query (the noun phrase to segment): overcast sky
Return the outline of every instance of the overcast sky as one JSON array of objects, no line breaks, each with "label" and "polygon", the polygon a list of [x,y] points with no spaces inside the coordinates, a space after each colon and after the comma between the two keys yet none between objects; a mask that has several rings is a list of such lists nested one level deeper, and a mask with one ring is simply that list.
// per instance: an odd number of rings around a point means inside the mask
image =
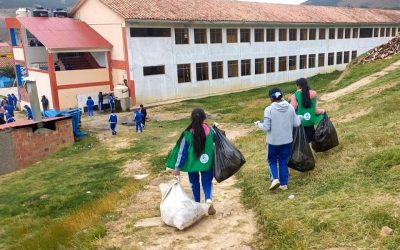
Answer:
[{"label": "overcast sky", "polygon": [[273,3],[290,4],[299,4],[306,1],[307,0],[240,0],[243,1],[260,2]]}]

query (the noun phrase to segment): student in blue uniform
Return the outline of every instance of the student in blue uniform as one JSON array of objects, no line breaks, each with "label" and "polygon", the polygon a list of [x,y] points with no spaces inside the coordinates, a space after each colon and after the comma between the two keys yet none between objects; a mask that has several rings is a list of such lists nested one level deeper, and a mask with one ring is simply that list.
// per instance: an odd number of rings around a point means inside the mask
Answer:
[{"label": "student in blue uniform", "polygon": [[110,128],[112,132],[112,135],[116,135],[117,131],[116,133],[117,117],[117,115],[115,113],[111,113],[109,118]]},{"label": "student in blue uniform", "polygon": [[92,98],[90,97],[92,96],[89,96],[86,103],[87,105],[88,112],[88,116],[91,117],[93,116],[94,106],[94,102]]},{"label": "student in blue uniform", "polygon": [[24,105],[24,110],[25,108],[26,115],[28,119],[29,120],[33,120],[33,116],[31,108],[27,105]]},{"label": "student in blue uniform", "polygon": [[14,117],[14,105],[13,107],[12,103],[8,103],[5,107],[5,109],[8,113],[10,116]]},{"label": "student in blue uniform", "polygon": [[18,100],[16,96],[12,93],[11,96],[13,100],[13,105],[16,110]]},{"label": "student in blue uniform", "polygon": [[136,125],[136,132],[138,133],[142,133],[143,131],[142,123],[143,117],[142,113],[138,110],[136,110],[134,114],[134,118]]},{"label": "student in blue uniform", "polygon": [[7,123],[11,123],[16,121],[15,120],[11,115],[8,114],[6,115],[7,119]]},{"label": "student in blue uniform", "polygon": [[7,96],[7,100],[8,104],[13,106],[14,108],[14,101],[11,95],[9,93]]},{"label": "student in blue uniform", "polygon": [[113,113],[115,112],[114,107],[115,109],[115,103],[114,98],[112,93],[111,92],[108,98],[109,103],[110,107],[110,112]]}]

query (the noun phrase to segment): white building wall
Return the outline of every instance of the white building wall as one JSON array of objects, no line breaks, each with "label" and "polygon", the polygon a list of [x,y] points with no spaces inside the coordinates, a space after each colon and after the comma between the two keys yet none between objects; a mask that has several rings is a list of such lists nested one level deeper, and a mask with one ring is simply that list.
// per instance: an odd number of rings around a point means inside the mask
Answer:
[{"label": "white building wall", "polygon": [[[338,39],[330,40],[328,27],[326,27],[326,40],[319,40],[318,27],[292,27],[288,26],[262,27],[255,28],[264,28],[264,40],[266,36],[266,28],[275,28],[275,42],[254,42],[254,27],[246,26],[241,27],[224,25],[224,26],[198,25],[189,27],[189,44],[175,44],[175,36],[174,27],[181,28],[187,28],[182,25],[150,24],[127,24],[127,30],[130,66],[131,79],[135,81],[136,98],[138,103],[153,103],[170,100],[174,100],[211,95],[218,93],[226,93],[290,81],[303,77],[309,77],[321,73],[327,73],[336,70],[345,70],[346,64],[336,64],[336,53],[349,51],[351,61],[351,52],[356,50],[358,56],[370,49],[388,41],[391,37],[363,38]],[[171,28],[171,37],[130,37],[130,27],[163,28]],[[255,58],[275,57],[275,72],[255,75]],[[191,63],[191,82],[185,83],[178,83],[177,74],[177,64],[188,64]],[[279,41],[278,28],[297,28],[297,41]],[[196,63],[208,62],[209,72],[209,81],[196,81]],[[287,69],[289,69],[289,56],[297,56],[296,70],[279,72],[279,60],[280,56],[287,56]],[[315,68],[299,69],[300,63],[300,55],[308,55],[316,54]],[[224,79],[212,80],[212,69],[211,62],[223,61]],[[143,76],[143,66],[157,66],[165,64],[165,74],[159,75]],[[207,28],[207,44],[194,44],[194,28]],[[300,28],[317,28],[316,40],[310,40],[300,41]],[[222,28],[222,44],[210,44],[210,28]],[[239,70],[239,77],[228,78],[228,64],[229,60],[238,60]],[[238,28],[238,43],[227,43],[226,28]],[[251,76],[241,76],[241,69],[240,60],[251,59]],[[240,43],[240,28],[251,28],[251,43]],[[325,62],[324,67],[318,67],[318,53],[325,53]],[[335,64],[328,67],[328,53],[335,53]],[[266,61],[264,61],[264,72],[266,67]],[[364,26],[369,29],[374,26]]]}]

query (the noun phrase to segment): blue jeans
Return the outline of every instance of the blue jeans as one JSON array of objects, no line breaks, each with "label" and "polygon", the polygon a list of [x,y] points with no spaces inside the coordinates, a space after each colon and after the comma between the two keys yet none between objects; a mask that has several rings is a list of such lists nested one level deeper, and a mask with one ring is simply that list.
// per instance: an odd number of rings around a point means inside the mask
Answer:
[{"label": "blue jeans", "polygon": [[191,186],[194,200],[197,202],[200,202],[200,192],[199,173],[201,173],[201,180],[203,189],[205,196],[205,200],[210,199],[212,199],[212,184],[213,174],[213,170],[211,167],[211,169],[207,171],[197,172],[188,172],[189,179]]},{"label": "blue jeans", "polygon": [[88,116],[93,116],[93,113],[94,107],[88,107]]},{"label": "blue jeans", "polygon": [[102,112],[103,110],[103,102],[100,102],[99,100],[98,107],[99,111]]},{"label": "blue jeans", "polygon": [[110,123],[110,128],[113,134],[114,133],[116,132],[116,123]]},{"label": "blue jeans", "polygon": [[140,131],[141,133],[143,130],[143,128],[141,122],[136,122],[136,132]]},{"label": "blue jeans", "polygon": [[[268,144],[268,155],[267,157],[270,169],[271,180],[272,179],[279,179],[281,185],[287,185],[289,177],[288,173],[288,169],[287,162],[289,158],[291,153],[292,143],[288,143],[290,144],[278,145],[274,145]],[[279,167],[278,169],[278,165],[279,163]]]}]

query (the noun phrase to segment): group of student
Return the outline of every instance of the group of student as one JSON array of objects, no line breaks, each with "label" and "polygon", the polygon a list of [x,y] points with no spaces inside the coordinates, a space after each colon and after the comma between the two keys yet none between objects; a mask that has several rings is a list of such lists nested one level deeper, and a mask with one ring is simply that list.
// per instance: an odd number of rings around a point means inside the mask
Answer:
[{"label": "group of student", "polygon": [[[134,111],[133,121],[135,122],[136,132],[137,133],[142,133],[145,127],[147,112],[146,108],[144,108],[143,104],[140,104],[140,108]],[[109,117],[109,122],[112,135],[116,135],[116,127],[118,119],[116,114],[115,114],[113,110],[112,111]]]},{"label": "group of student", "polygon": [[[289,175],[287,162],[290,156],[293,142],[293,128],[303,125],[306,133],[308,142],[312,141],[315,131],[314,125],[317,123],[317,115],[325,113],[325,111],[317,107],[317,95],[316,91],[310,89],[306,79],[302,78],[296,81],[296,91],[290,98],[290,103],[283,98],[284,94],[279,88],[273,88],[269,90],[268,97],[272,103],[264,109],[264,120],[255,122],[256,127],[267,132],[266,138],[269,169],[271,184],[269,188],[271,191],[279,188],[283,190],[288,190],[288,185]],[[212,215],[216,212],[212,204],[212,188],[214,149],[213,151],[214,132],[211,126],[205,123],[206,116],[203,109],[197,108],[192,111],[191,116],[191,122],[182,134],[177,143],[179,150],[174,160],[174,164],[166,164],[168,167],[173,169],[173,175],[179,177],[181,171],[188,172],[190,184],[195,201],[200,202],[200,175],[201,177],[201,183],[205,196],[205,201],[210,204],[209,214]]]},{"label": "group of student", "polygon": [[18,98],[13,94],[8,94],[6,98],[5,96],[1,101],[0,106],[0,124],[11,123],[15,121],[14,116],[14,112],[16,109],[18,101]]},{"label": "group of student", "polygon": [[54,70],[57,71],[71,70],[73,69],[71,65],[69,64],[65,64],[65,66],[61,59],[60,57],[57,62],[54,63]]},{"label": "group of student", "polygon": [[[110,112],[113,113],[115,112],[115,99],[113,95],[113,93],[107,94],[103,94],[102,92],[99,92],[98,97],[98,108],[99,112],[104,112],[105,108],[104,107],[104,96],[106,96],[108,95],[108,101],[110,109]],[[95,102],[94,101],[91,96],[88,96],[86,103],[88,115],[89,117],[93,117],[94,115]]]}]

